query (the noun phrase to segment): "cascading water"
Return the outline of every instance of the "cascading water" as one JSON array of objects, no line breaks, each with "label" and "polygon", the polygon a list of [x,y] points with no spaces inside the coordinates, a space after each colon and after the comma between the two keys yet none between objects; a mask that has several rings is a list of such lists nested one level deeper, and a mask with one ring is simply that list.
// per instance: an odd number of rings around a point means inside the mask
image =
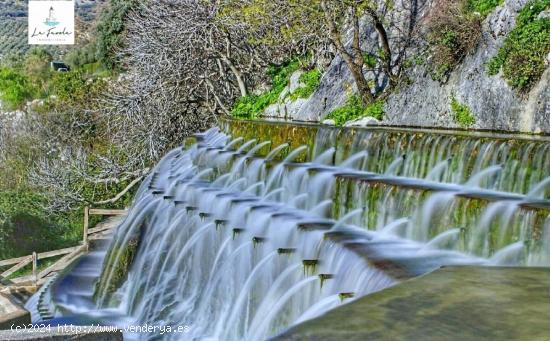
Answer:
[{"label": "cascading water", "polygon": [[[188,326],[184,339],[259,340],[274,335],[292,325],[317,316],[341,304],[445,265],[477,264],[490,265],[550,265],[550,204],[546,198],[550,170],[549,143],[526,143],[518,148],[547,154],[529,159],[505,142],[434,134],[421,135],[376,131],[354,131],[351,142],[340,144],[338,130],[321,130],[293,136],[296,132],[272,135],[284,140],[265,141],[250,139],[226,126],[225,133],[215,129],[196,136],[197,143],[185,149],[179,148],[167,154],[141,186],[127,218],[117,230],[107,251],[95,251],[28,303],[35,321],[43,319],[44,311],[71,322],[134,325]],[[125,335],[137,339],[182,339],[182,334],[141,333]],[[521,174],[520,178],[510,185],[510,178]],[[305,146],[295,145],[296,140],[303,142]]]}]

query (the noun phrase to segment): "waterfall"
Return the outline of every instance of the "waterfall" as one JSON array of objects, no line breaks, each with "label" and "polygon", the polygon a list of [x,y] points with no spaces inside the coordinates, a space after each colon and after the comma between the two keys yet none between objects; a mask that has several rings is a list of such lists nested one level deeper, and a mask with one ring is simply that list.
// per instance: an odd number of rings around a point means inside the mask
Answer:
[{"label": "waterfall", "polygon": [[[351,130],[346,135],[335,129],[316,129],[301,125],[286,132],[283,125],[266,124],[269,136],[262,136],[262,124],[236,122],[197,135],[195,144],[168,152],[142,184],[126,219],[117,229],[108,248],[95,250],[46,289],[48,294],[32,301],[33,319],[39,321],[43,305],[60,320],[76,316],[81,323],[93,321],[104,324],[187,326],[185,339],[238,340],[260,340],[276,334],[293,325],[318,316],[345,303],[446,265],[547,265],[550,231],[550,203],[544,196],[550,174],[548,142],[524,141],[515,147],[504,140],[431,133],[407,133],[389,130]],[[527,158],[521,153],[526,150],[546,151],[546,157]],[[153,333],[126,334],[129,339],[152,339],[159,336]],[[181,334],[164,334],[163,339],[181,340]]]}]

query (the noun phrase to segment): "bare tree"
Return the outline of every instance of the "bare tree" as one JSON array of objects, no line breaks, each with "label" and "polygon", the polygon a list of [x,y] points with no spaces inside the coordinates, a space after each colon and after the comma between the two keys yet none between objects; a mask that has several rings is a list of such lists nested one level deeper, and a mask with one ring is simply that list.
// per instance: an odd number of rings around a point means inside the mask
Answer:
[{"label": "bare tree", "polygon": [[252,89],[265,81],[265,68],[269,65],[284,61],[292,55],[292,44],[270,45],[254,38],[246,24],[228,14],[228,1],[178,0],[146,1],[129,15],[124,48],[119,55],[129,70],[119,81],[113,84],[112,89],[104,101],[102,115],[113,143],[123,148],[140,167],[158,159],[168,149],[182,142],[185,136],[214,124],[216,116],[229,114],[235,98],[249,95]]},{"label": "bare tree", "polygon": [[384,89],[386,93],[398,83],[403,69],[402,64],[414,38],[422,0],[270,0],[249,0],[240,2],[241,15],[236,15],[244,22],[249,22],[248,26],[271,27],[271,30],[256,29],[257,40],[269,42],[275,41],[275,45],[285,39],[291,42],[302,41],[330,41],[338,54],[345,62],[351,72],[364,105],[372,103]]}]

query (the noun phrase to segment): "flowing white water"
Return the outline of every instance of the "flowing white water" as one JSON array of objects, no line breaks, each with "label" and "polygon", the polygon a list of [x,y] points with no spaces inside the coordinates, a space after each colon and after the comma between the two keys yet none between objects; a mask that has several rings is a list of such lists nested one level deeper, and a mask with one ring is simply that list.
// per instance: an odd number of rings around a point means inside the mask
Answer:
[{"label": "flowing white water", "polygon": [[[49,294],[32,304],[48,306],[57,317],[78,316],[108,324],[190,326],[186,334],[165,334],[162,339],[260,340],[275,334],[296,323],[318,316],[342,303],[391,286],[404,279],[425,273],[445,264],[540,265],[548,260],[550,219],[543,221],[544,233],[535,241],[543,214],[537,210],[540,205],[522,209],[534,199],[541,200],[546,183],[532,184],[533,197],[495,192],[509,168],[497,166],[501,158],[480,157],[473,167],[476,171],[467,181],[462,166],[445,158],[454,142],[449,138],[435,137],[423,140],[420,146],[435,146],[426,158],[419,157],[416,148],[401,146],[407,139],[402,137],[385,169],[375,174],[366,171],[382,153],[360,151],[343,159],[335,148],[314,146],[314,157],[311,162],[295,163],[298,157],[305,157],[308,146],[297,147],[285,157],[280,155],[288,146],[230,137],[214,129],[198,136],[198,143],[185,150],[179,148],[166,155],[138,190],[134,205],[125,221],[116,231],[104,261],[104,268],[97,284],[76,285],[65,278],[91,275],[77,267],[47,290]],[[497,149],[502,155],[507,149],[501,144],[483,144],[484,153]],[[159,335],[144,333],[126,336],[135,339],[153,339]],[[480,143],[470,141],[463,147],[469,151],[479,147]],[[270,146],[265,158],[255,155]],[[404,178],[412,174],[423,175],[417,178]],[[361,145],[355,141],[352,149]],[[525,247],[528,241],[535,246]]]}]

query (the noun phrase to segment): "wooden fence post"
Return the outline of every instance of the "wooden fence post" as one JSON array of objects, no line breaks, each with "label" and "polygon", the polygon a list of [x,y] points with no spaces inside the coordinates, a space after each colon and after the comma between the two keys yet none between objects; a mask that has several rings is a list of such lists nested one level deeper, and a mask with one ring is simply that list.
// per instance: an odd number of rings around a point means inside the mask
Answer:
[{"label": "wooden fence post", "polygon": [[33,252],[32,255],[32,273],[34,284],[37,285],[38,278],[37,277],[37,256],[36,252]]},{"label": "wooden fence post", "polygon": [[84,217],[83,236],[83,244],[85,247],[87,251],[88,248],[88,239],[89,219],[89,208],[87,205],[84,209]]}]

